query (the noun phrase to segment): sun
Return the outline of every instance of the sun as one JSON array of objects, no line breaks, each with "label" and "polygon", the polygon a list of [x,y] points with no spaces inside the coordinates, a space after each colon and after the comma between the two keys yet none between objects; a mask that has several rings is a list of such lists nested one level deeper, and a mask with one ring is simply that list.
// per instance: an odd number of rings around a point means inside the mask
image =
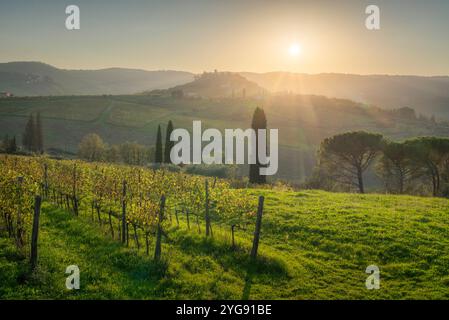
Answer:
[{"label": "sun", "polygon": [[290,55],[290,56],[295,57],[301,54],[301,46],[297,43],[291,43],[289,48],[288,51]]}]

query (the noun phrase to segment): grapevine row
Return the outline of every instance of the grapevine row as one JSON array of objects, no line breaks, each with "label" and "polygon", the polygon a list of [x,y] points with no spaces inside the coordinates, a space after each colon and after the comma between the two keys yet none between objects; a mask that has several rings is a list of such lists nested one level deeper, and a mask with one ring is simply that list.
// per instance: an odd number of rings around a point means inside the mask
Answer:
[{"label": "grapevine row", "polygon": [[[89,212],[92,220],[96,219],[102,224],[108,224],[113,238],[116,233],[122,242],[129,244],[130,230],[139,249],[138,229],[144,235],[147,255],[149,253],[148,240],[150,235],[160,236],[165,234],[165,225],[171,223],[173,214],[179,227],[179,215],[185,215],[189,230],[192,217],[196,218],[196,222],[200,231],[199,220],[206,221],[206,236],[212,236],[212,225],[230,227],[234,246],[234,232],[237,228],[245,230],[247,225],[254,225],[257,208],[257,199],[240,190],[232,188],[226,180],[216,179],[209,181],[203,177],[165,170],[151,170],[146,168],[98,163],[88,163],[76,160],[55,160],[42,157],[27,157],[5,156],[0,159],[0,200],[3,223],[6,227],[10,237],[15,237],[18,247],[24,247],[33,212],[33,196],[39,193],[47,200],[71,210],[76,215]],[[102,220],[106,213],[107,220]],[[161,215],[161,211],[165,211],[165,215]]]}]

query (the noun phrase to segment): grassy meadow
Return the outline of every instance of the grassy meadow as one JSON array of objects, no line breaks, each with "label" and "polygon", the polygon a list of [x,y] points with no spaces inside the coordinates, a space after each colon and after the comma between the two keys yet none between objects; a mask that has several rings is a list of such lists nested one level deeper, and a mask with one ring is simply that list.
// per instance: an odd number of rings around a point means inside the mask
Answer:
[{"label": "grassy meadow", "polygon": [[[214,226],[214,239],[207,239],[194,228],[187,230],[185,220],[181,219],[179,227],[174,224],[167,230],[168,238],[162,245],[163,261],[157,264],[142,249],[138,251],[131,239],[129,248],[110,238],[107,227],[92,223],[86,210],[78,217],[45,202],[42,209],[39,245],[39,266],[35,273],[29,275],[26,258],[17,253],[10,239],[0,237],[0,299],[221,299],[449,299],[449,230],[448,215],[449,199],[371,194],[363,195],[313,191],[300,191],[251,189],[243,191],[256,195],[265,194],[265,203],[259,257],[256,264],[250,264],[249,257],[252,230],[238,231],[235,250],[230,247],[230,230]],[[65,267],[77,263],[81,273],[81,289],[70,291],[65,288]],[[380,290],[365,289],[366,266],[376,264],[380,269]]]}]

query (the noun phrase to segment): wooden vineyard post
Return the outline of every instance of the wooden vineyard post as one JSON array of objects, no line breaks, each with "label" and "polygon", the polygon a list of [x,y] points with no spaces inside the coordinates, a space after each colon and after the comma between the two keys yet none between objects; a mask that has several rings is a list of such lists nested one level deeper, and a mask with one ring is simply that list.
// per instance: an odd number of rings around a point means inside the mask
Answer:
[{"label": "wooden vineyard post", "polygon": [[138,251],[140,249],[140,245],[139,241],[138,236],[136,225],[135,223],[131,224],[133,225],[134,237],[134,238],[137,248]]},{"label": "wooden vineyard post", "polygon": [[124,180],[123,183],[123,190],[122,209],[122,233],[121,231],[122,239],[122,240],[123,245],[126,241],[126,230],[127,226],[126,219],[126,188],[127,190],[126,180]]},{"label": "wooden vineyard post", "polygon": [[67,194],[65,194],[65,198],[66,208],[68,210],[70,210],[70,208],[69,195]]},{"label": "wooden vineyard post", "polygon": [[79,206],[78,201],[78,199],[75,195],[74,200],[74,208],[75,214],[77,217],[79,213],[78,206]]},{"label": "wooden vineyard post", "polygon": [[175,209],[175,215],[178,228],[179,226],[179,222],[178,213],[178,209]]},{"label": "wooden vineyard post", "polygon": [[49,190],[48,183],[48,166],[46,162],[44,165],[44,193],[45,199],[49,200],[48,199],[48,188]]},{"label": "wooden vineyard post", "polygon": [[161,252],[161,244],[162,230],[162,226],[161,226],[164,215],[165,201],[165,195],[162,195],[161,197],[159,215],[157,230],[156,241],[155,253],[154,258],[155,262],[160,260]]},{"label": "wooden vineyard post", "polygon": [[234,237],[235,229],[235,225],[232,225],[231,228],[232,244],[232,248],[235,248],[235,235]]},{"label": "wooden vineyard post", "polygon": [[37,245],[38,241],[39,221],[41,202],[41,198],[39,195],[35,197],[34,210],[34,214],[32,231],[31,246],[31,253],[30,260],[31,270],[34,270],[36,266],[37,262],[38,251]]},{"label": "wooden vineyard post", "polygon": [[148,257],[149,253],[149,234],[147,230],[145,233],[146,250],[146,254]]},{"label": "wooden vineyard post", "polygon": [[[22,248],[24,244],[24,231],[22,225],[22,215],[21,208],[19,205],[17,212],[16,233],[16,243],[18,248]],[[20,199],[22,199],[22,189],[23,177],[19,175],[18,179],[18,183],[19,195]]]},{"label": "wooden vineyard post", "polygon": [[198,229],[198,233],[201,234],[201,232],[199,220],[199,216],[197,214],[196,217],[196,221]]},{"label": "wooden vineyard post", "polygon": [[121,224],[120,219],[117,224],[118,228],[117,227],[118,231],[118,238],[121,242]]},{"label": "wooden vineyard post", "polygon": [[112,213],[110,209],[108,213],[109,215],[109,222],[110,230],[112,238],[113,240],[114,238],[114,230],[112,222]]},{"label": "wooden vineyard post", "polygon": [[206,236],[207,238],[210,234],[210,224],[209,205],[209,190],[208,181],[206,178],[205,185],[205,197],[206,195],[205,202],[205,213],[206,231]]},{"label": "wooden vineyard post", "polygon": [[97,214],[98,220],[100,225],[102,225],[101,214],[101,208],[99,204],[97,202],[96,207]]},{"label": "wooden vineyard post", "polygon": [[259,242],[261,225],[262,221],[263,208],[264,200],[264,196],[260,196],[259,199],[257,215],[256,221],[256,225],[254,235],[253,244],[251,252],[251,259],[254,260],[256,259],[257,255],[258,248]]},{"label": "wooden vineyard post", "polygon": [[184,209],[186,214],[187,220],[187,221],[188,230],[190,230],[190,223],[189,214],[189,210],[185,208]]},{"label": "wooden vineyard post", "polygon": [[126,245],[128,248],[129,244],[129,225],[130,224],[126,223]]},{"label": "wooden vineyard post", "polygon": [[74,213],[77,217],[78,215],[78,203],[76,191],[77,187],[77,176],[76,171],[77,167],[75,162],[73,170],[73,189],[72,193],[73,201],[73,207]]}]

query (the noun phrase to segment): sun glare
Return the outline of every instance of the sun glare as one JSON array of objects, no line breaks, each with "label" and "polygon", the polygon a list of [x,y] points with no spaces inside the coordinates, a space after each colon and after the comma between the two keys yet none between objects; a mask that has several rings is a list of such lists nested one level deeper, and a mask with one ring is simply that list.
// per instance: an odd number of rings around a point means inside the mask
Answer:
[{"label": "sun glare", "polygon": [[297,56],[301,53],[301,46],[297,43],[292,43],[289,48],[288,53],[289,51],[290,56],[296,57]]}]

